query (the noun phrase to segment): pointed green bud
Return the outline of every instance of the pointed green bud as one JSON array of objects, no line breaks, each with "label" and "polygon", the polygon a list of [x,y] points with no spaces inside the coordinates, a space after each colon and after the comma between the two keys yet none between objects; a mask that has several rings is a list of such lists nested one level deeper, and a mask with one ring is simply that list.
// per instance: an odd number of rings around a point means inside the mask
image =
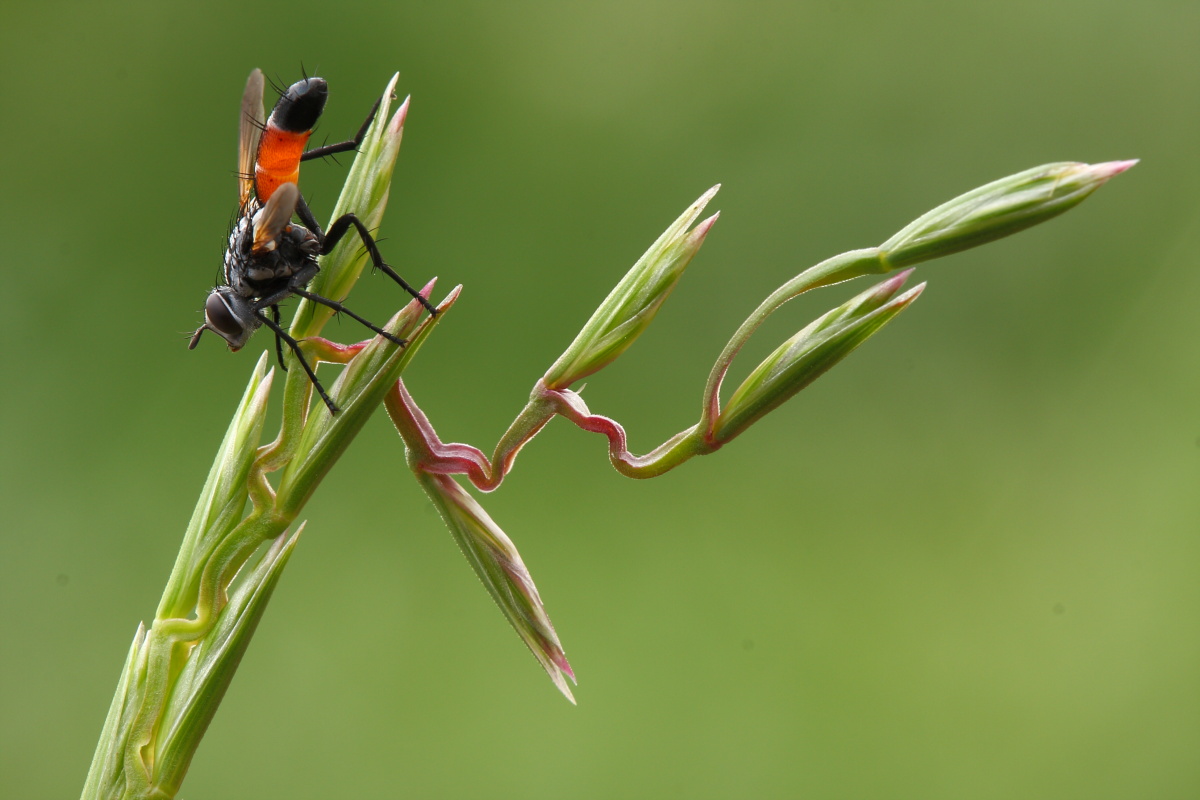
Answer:
[{"label": "pointed green bud", "polygon": [[531,576],[512,542],[479,504],[450,476],[425,472],[419,463],[410,464],[416,477],[439,512],[475,572],[504,615],[562,694],[571,702],[576,702],[566,680],[575,681],[575,677]]},{"label": "pointed green bud", "polygon": [[885,262],[894,269],[968,249],[1017,232],[1047,220],[1077,205],[1111,178],[1131,168],[1138,161],[1130,160],[1091,165],[1073,162],[1053,163],[1026,170],[970,191],[930,211],[900,231],[881,246]]},{"label": "pointed green bud", "polygon": [[689,231],[690,227],[719,189],[719,184],[706,192],[671,225],[629,271],[597,309],[573,342],[546,373],[543,380],[550,389],[561,389],[605,367],[627,349],[648,326],[676,285],[719,215],[713,215]]},{"label": "pointed green bud", "polygon": [[873,287],[817,319],[781,345],[758,366],[735,391],[716,419],[711,437],[717,446],[734,438],[756,421],[803,389],[881,329],[919,296],[926,284],[921,284],[902,294],[896,295],[912,270],[907,270]]},{"label": "pointed green bud", "polygon": [[[391,179],[400,148],[409,102],[407,97],[393,116],[388,117],[399,77],[398,72],[392,78],[385,89],[375,116],[358,150],[330,219],[335,220],[347,213],[353,213],[373,232],[381,223],[390,192]],[[345,236],[331,252],[320,259],[321,270],[307,288],[311,292],[341,301],[345,299],[370,259],[358,235]],[[296,338],[315,337],[334,312],[326,306],[303,299],[299,305],[289,333]]]}]

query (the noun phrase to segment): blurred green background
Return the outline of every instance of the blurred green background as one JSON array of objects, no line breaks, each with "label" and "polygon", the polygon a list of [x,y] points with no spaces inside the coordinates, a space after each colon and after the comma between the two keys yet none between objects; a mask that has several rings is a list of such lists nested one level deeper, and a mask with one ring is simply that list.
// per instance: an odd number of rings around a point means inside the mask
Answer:
[{"label": "blurred green background", "polygon": [[[329,78],[332,96],[318,136],[336,140],[353,131],[394,70],[413,102],[383,235],[385,255],[410,279],[467,287],[408,374],[409,384],[445,438],[491,447],[540,375],[628,266],[695,197],[718,181],[721,220],[657,323],[617,364],[587,382],[591,409],[620,419],[640,453],[695,420],[704,376],[726,337],[765,294],[804,267],[842,250],[877,244],[920,213],[974,186],[1050,160],[1144,159],[1068,216],[991,246],[920,267],[927,293],[877,339],[729,447],[653,482],[626,481],[609,468],[602,440],[556,422],[524,452],[511,479],[483,503],[523,551],[580,679],[577,708],[560,698],[496,610],[405,470],[400,442],[378,414],[307,507],[308,529],[184,786],[183,797],[882,798],[1188,798],[1200,796],[1200,272],[1199,268],[1200,4],[1188,2],[559,2],[83,4],[8,2],[0,16],[0,214],[6,221],[3,316],[6,385],[0,399],[0,795],[28,800],[77,796],[136,623],[150,619],[208,465],[266,334],[235,356],[209,338],[193,353],[184,346],[216,273],[233,208],[237,106],[247,72],[256,65],[287,84],[305,68]],[[863,281],[802,297],[762,331],[739,374],[809,319],[867,286]],[[320,216],[329,215],[345,165],[308,164],[301,183]],[[351,300],[367,317],[382,318],[404,300],[384,277],[366,277]],[[329,335],[359,338],[351,322]]]}]

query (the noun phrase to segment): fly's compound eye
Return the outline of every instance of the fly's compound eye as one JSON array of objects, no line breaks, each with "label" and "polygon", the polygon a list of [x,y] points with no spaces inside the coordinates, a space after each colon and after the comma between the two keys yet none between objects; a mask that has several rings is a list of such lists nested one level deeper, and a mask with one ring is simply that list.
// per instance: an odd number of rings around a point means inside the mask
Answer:
[{"label": "fly's compound eye", "polygon": [[224,298],[217,292],[210,294],[205,304],[205,315],[208,326],[232,344],[241,339],[244,334],[244,326],[233,314]]}]

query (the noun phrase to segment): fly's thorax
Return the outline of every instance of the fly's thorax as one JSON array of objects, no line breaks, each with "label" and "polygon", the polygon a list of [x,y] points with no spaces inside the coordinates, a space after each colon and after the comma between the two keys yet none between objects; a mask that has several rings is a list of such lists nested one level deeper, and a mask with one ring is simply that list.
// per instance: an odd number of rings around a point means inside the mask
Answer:
[{"label": "fly's thorax", "polygon": [[256,277],[267,280],[277,280],[289,278],[301,272],[313,272],[320,249],[320,244],[316,236],[306,228],[297,224],[288,224],[276,240],[274,248],[268,253],[255,257],[252,267]]},{"label": "fly's thorax", "polygon": [[320,243],[318,237],[302,225],[288,224],[268,249],[258,253],[253,252],[254,229],[252,216],[244,216],[235,226],[226,251],[224,266],[226,283],[238,295],[245,298],[260,298],[280,290],[298,273],[315,274],[318,269],[316,259],[320,252]]},{"label": "fly's thorax", "polygon": [[286,226],[280,238],[282,248],[291,249],[308,257],[313,258],[320,254],[321,246],[318,237],[304,226],[292,223]]}]

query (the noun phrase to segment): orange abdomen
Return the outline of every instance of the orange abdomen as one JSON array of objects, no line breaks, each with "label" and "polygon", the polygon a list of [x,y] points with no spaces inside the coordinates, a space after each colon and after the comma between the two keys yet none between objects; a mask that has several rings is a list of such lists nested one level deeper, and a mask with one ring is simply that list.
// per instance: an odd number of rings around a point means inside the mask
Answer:
[{"label": "orange abdomen", "polygon": [[298,183],[300,160],[312,131],[294,132],[285,131],[269,122],[261,137],[255,164],[255,190],[260,201],[265,203],[278,187],[284,183]]}]

